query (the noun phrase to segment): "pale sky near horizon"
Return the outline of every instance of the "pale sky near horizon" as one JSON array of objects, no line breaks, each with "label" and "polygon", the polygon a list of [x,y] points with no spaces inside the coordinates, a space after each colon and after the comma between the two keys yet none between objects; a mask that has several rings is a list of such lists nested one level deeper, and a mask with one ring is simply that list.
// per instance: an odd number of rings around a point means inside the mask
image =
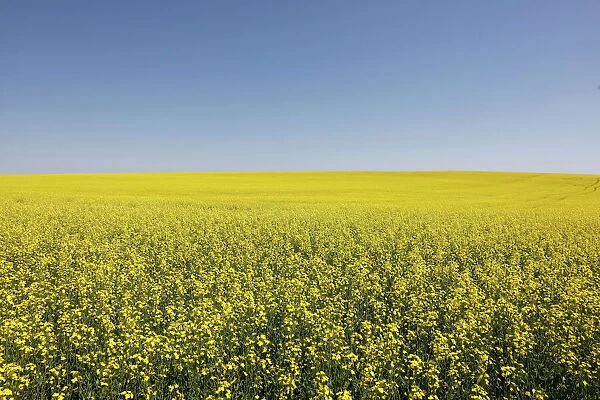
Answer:
[{"label": "pale sky near horizon", "polygon": [[22,1],[5,1],[0,7],[0,174],[155,171],[372,170],[429,170],[452,169],[600,173],[600,2],[595,0],[561,1],[183,1]]}]

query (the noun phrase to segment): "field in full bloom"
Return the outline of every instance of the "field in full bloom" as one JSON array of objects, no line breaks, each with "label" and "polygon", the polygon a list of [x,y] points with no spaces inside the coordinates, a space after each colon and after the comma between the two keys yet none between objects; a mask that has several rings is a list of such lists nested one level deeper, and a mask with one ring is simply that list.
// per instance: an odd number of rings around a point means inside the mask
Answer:
[{"label": "field in full bloom", "polygon": [[447,172],[410,173],[318,172],[310,173],[188,173],[93,175],[0,175],[0,399],[482,399],[599,399],[600,391],[600,178],[590,175]]}]

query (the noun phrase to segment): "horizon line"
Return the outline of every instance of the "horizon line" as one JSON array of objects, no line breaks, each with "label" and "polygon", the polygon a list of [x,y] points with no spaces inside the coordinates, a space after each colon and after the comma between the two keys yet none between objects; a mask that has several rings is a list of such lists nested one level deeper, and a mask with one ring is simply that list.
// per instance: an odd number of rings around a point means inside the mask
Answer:
[{"label": "horizon line", "polygon": [[11,173],[0,173],[0,176],[50,176],[73,175],[141,175],[164,174],[260,174],[279,173],[284,174],[288,173],[292,174],[297,173],[446,173],[450,172],[459,173],[478,173],[501,174],[511,173],[516,174],[535,174],[558,175],[600,175],[600,173],[582,172],[546,171],[527,170],[523,171],[500,170],[452,169],[412,170],[357,169],[358,170],[342,169],[308,169],[304,170],[226,170],[164,171],[130,171],[108,172],[46,172],[24,173],[19,172]]}]

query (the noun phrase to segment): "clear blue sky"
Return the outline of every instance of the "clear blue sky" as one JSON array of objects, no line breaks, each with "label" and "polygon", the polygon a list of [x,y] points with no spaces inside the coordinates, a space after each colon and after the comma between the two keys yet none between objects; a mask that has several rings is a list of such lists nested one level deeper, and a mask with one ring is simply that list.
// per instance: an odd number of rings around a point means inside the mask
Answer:
[{"label": "clear blue sky", "polygon": [[0,7],[0,173],[257,170],[416,170],[449,169],[552,171],[600,173],[600,2],[596,0],[558,1],[176,1],[19,1],[3,1]]}]

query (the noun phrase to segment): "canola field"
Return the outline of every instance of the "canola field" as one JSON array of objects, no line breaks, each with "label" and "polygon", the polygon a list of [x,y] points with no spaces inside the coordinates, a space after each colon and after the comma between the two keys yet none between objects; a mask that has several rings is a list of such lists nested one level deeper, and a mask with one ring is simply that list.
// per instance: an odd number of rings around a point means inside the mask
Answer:
[{"label": "canola field", "polygon": [[600,177],[592,175],[452,172],[313,172],[309,173],[183,173],[88,175],[0,175],[0,399],[600,399]]}]

